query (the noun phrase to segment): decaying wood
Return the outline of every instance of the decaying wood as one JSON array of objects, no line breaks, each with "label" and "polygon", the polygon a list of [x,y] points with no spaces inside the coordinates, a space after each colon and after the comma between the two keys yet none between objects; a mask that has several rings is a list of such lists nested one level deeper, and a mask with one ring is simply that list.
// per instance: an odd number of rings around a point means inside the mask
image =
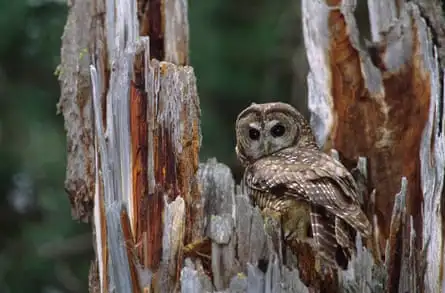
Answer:
[{"label": "decaying wood", "polygon": [[[315,1],[303,0],[303,22],[305,41],[310,67],[308,79],[310,94],[308,104],[312,114],[311,123],[316,132],[319,143],[327,149],[334,148],[338,150],[344,163],[353,162],[360,156],[367,157],[369,165],[369,189],[375,189],[375,215],[378,220],[374,229],[380,245],[379,250],[384,252],[387,242],[389,247],[386,257],[388,268],[388,289],[392,292],[409,288],[410,292],[419,292],[403,283],[408,280],[415,281],[419,289],[424,287],[424,292],[438,292],[442,290],[443,270],[443,234],[442,203],[444,164],[442,127],[443,123],[443,75],[432,33],[442,35],[442,31],[436,31],[428,25],[429,21],[416,3],[400,1],[368,1],[371,24],[372,43],[364,46],[355,22],[353,1]],[[391,218],[395,197],[403,175],[407,180],[406,211],[395,218]],[[425,279],[420,268],[422,249],[425,253]],[[434,22],[436,29],[439,12],[434,11]],[[406,254],[412,254],[411,259],[405,260]]]},{"label": "decaying wood", "polygon": [[[117,58],[111,73],[110,87],[106,99],[106,132],[102,122],[101,96],[99,89],[103,89],[102,78],[97,74],[96,67],[92,65],[92,72],[96,129],[101,165],[95,172],[101,171],[105,188],[103,198],[105,208],[106,240],[97,241],[96,246],[108,251],[107,257],[112,264],[120,263],[119,267],[128,267],[132,273],[138,268],[151,271],[152,280],[147,280],[145,285],[161,292],[169,292],[178,286],[177,282],[181,265],[181,250],[185,235],[192,235],[193,229],[187,229],[187,224],[193,223],[189,212],[194,210],[193,201],[196,197],[192,193],[196,184],[194,178],[197,169],[198,127],[199,107],[197,100],[195,80],[192,68],[151,60],[147,54],[144,61],[144,74],[145,88],[139,90],[144,94],[137,93],[134,103],[143,102],[147,107],[141,110],[147,111],[146,129],[148,138],[146,162],[140,163],[141,157],[135,156],[130,161],[130,149],[137,151],[141,148],[140,144],[132,148],[130,143],[132,136],[141,137],[141,125],[136,123],[132,124],[139,131],[130,133],[130,123],[141,117],[140,112],[133,112],[128,102],[135,91],[130,90],[130,74],[137,47],[130,47],[147,45],[149,40],[141,39],[141,43],[128,41],[122,48],[122,52],[109,50]],[[115,286],[121,285],[122,292],[143,290],[134,274],[118,274],[113,264],[107,269],[103,261],[103,278],[110,276],[109,282]],[[127,208],[132,233],[120,231],[122,225],[114,221],[115,217],[124,213]],[[125,239],[125,245],[133,245],[132,249],[126,251],[124,246],[118,247],[112,244],[119,239]],[[145,172],[149,180],[133,181],[132,177]],[[102,224],[100,209],[94,222],[97,230]],[[117,212],[115,207],[117,203],[126,204]],[[132,182],[142,185],[131,190]],[[136,171],[131,166],[139,166]],[[148,45],[144,51],[148,54]],[[139,139],[132,142],[140,143]],[[118,231],[115,236],[112,231]]]},{"label": "decaying wood", "polygon": [[[308,288],[301,275],[315,273],[309,270],[310,266],[298,268],[299,259],[286,250],[286,263],[284,264],[277,235],[272,234],[280,229],[271,229],[267,226],[279,225],[272,219],[263,219],[258,209],[252,207],[247,196],[243,194],[241,188],[235,186],[230,169],[226,166],[212,159],[205,164],[201,164],[198,173],[198,179],[200,183],[202,199],[205,204],[205,220],[206,234],[212,241],[212,267],[213,283],[218,291],[229,289],[237,292],[386,292],[386,268],[384,264],[375,262],[371,253],[363,246],[361,237],[357,237],[357,254],[353,259],[347,271],[340,272],[334,277],[340,281],[332,283],[332,279],[316,280]],[[394,210],[393,225],[396,230],[398,222],[402,217],[403,206],[406,193],[406,182],[399,194],[400,199]],[[208,279],[204,278],[194,278],[194,285],[187,284],[187,288],[203,288]],[[240,276],[244,276],[247,283],[242,290],[236,291],[235,286],[240,286]],[[361,160],[358,168],[366,178],[366,166]],[[194,270],[192,265],[183,269],[182,274],[190,274]],[[206,292],[193,290],[184,292]],[[199,275],[197,269],[195,276]]]},{"label": "decaying wood", "polygon": [[91,79],[89,73],[90,58],[87,49],[92,37],[87,33],[92,23],[92,15],[87,1],[77,1],[70,9],[62,38],[61,61],[59,73],[59,80],[61,84],[61,95],[57,110],[63,114],[65,121],[65,127],[67,134],[67,167],[65,185],[71,203],[73,218],[85,221],[92,215],[94,188],[94,143],[93,132]]},{"label": "decaying wood", "polygon": [[[182,265],[181,250],[184,239],[190,241],[203,236],[199,228],[201,215],[195,175],[198,167],[199,132],[199,107],[193,68],[185,66],[188,62],[188,34],[187,3],[182,1],[115,1],[92,0],[72,3],[64,37],[61,72],[62,94],[59,108],[65,116],[68,135],[68,164],[66,185],[72,202],[74,215],[85,220],[93,218],[97,263],[91,271],[91,291],[106,292],[114,288],[119,292],[139,291],[150,286],[163,293],[176,287]],[[164,60],[176,63],[161,62],[157,60]]]},{"label": "decaying wood", "polygon": [[[252,207],[247,196],[241,192],[240,188],[236,187],[230,169],[226,166],[213,159],[202,165],[201,163],[198,174],[201,190],[202,199],[205,204],[205,226],[206,234],[212,241],[212,272],[215,289],[219,291],[228,289],[232,292],[278,292],[278,287],[287,292],[308,292],[307,288],[299,279],[299,274],[298,270],[283,266],[281,257],[271,236],[264,231],[264,222],[258,209]],[[197,278],[194,288],[202,287],[198,282],[202,282]],[[188,272],[191,268],[184,268],[182,274]],[[204,291],[185,291],[189,292],[206,292]]]},{"label": "decaying wood", "polygon": [[[281,247],[279,223],[267,217],[263,219],[258,210],[252,207],[241,187],[237,186],[228,167],[214,160],[198,165],[200,110],[193,67],[188,66],[188,39],[187,0],[90,0],[73,2],[64,32],[60,76],[62,94],[58,108],[64,114],[68,143],[68,162],[66,184],[75,217],[84,220],[92,219],[96,257],[90,271],[90,292],[323,292],[439,292],[445,288],[443,273],[443,201],[445,161],[443,73],[434,40],[440,39],[436,20],[427,19],[426,7],[411,2],[369,0],[372,42],[363,46],[353,15],[354,0],[302,0],[304,37],[310,66],[308,79],[311,122],[319,142],[326,150],[337,149],[334,153],[352,172],[360,187],[363,205],[374,225],[374,238],[368,239],[356,238],[357,252],[346,271],[332,273],[328,276],[316,271],[313,252],[303,247],[296,256]],[[184,246],[196,242],[195,250],[184,251]]]},{"label": "decaying wood", "polygon": [[[427,67],[420,58],[422,49],[418,44],[417,24],[410,19],[415,6],[408,5],[401,12],[401,18],[382,41],[376,45],[377,54],[375,64],[359,42],[359,34],[355,24],[352,5],[340,6],[342,1],[331,1],[330,6],[337,5],[338,9],[330,8],[321,1],[304,1],[305,17],[314,16],[325,22],[315,21],[312,17],[305,20],[305,38],[311,71],[311,87],[317,87],[318,93],[312,92],[309,97],[309,103],[315,107],[311,109],[320,120],[314,124],[320,142],[328,149],[336,148],[345,160],[355,161],[359,155],[367,157],[370,164],[370,182],[376,190],[376,211],[378,218],[379,230],[384,239],[388,238],[391,211],[401,176],[406,176],[410,183],[409,188],[408,208],[417,223],[419,218],[421,198],[420,185],[420,162],[419,155],[421,135],[427,121],[430,95],[429,76],[425,74]],[[388,14],[391,6],[381,8]],[[379,9],[370,13],[382,15]],[[402,99],[410,100],[404,104]],[[381,193],[393,195],[387,197]],[[406,48],[401,53],[400,47]],[[410,164],[404,164],[409,159]]]}]

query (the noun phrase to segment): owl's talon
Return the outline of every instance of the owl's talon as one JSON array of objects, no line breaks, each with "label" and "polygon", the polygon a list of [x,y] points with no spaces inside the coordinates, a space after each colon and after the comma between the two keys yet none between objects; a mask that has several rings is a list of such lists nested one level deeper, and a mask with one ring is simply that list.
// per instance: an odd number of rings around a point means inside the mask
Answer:
[{"label": "owl's talon", "polygon": [[319,275],[322,271],[322,266],[320,257],[318,255],[315,257],[315,261],[314,266],[315,270]]},{"label": "owl's talon", "polygon": [[183,247],[183,252],[185,257],[199,257],[209,259],[211,258],[210,253],[211,255],[211,242],[209,238],[208,237],[204,237],[188,244]]},{"label": "owl's talon", "polygon": [[269,208],[264,208],[261,212],[262,217],[265,218],[271,218],[279,222],[281,219],[281,214],[278,212]]},{"label": "owl's talon", "polygon": [[316,244],[314,239],[310,237],[305,237],[307,238],[299,238],[298,241],[300,241],[302,243],[308,244],[315,252],[316,250]]},{"label": "owl's talon", "polygon": [[271,236],[276,233],[279,226],[277,227],[277,224],[281,224],[281,214],[278,212],[268,208],[266,208],[261,211],[261,213],[263,220],[263,227],[266,233]]}]

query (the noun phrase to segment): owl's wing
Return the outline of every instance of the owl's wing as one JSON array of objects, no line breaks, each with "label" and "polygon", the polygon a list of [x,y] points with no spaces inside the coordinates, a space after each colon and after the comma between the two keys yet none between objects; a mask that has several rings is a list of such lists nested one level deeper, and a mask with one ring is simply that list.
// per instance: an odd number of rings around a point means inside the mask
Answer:
[{"label": "owl's wing", "polygon": [[268,192],[279,195],[292,196],[318,206],[323,207],[330,213],[345,220],[351,226],[365,236],[369,236],[371,232],[371,226],[366,216],[361,209],[357,196],[358,190],[357,186],[352,176],[342,164],[328,155],[320,151],[314,150],[306,150],[294,148],[290,148],[259,160],[247,167],[245,173],[245,183],[251,188],[259,191]]}]

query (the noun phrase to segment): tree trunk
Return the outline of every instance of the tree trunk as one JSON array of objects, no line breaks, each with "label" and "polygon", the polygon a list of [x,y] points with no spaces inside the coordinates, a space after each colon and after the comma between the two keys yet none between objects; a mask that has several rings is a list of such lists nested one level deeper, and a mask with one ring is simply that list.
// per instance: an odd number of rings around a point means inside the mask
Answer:
[{"label": "tree trunk", "polygon": [[437,292],[443,291],[443,245],[442,200],[445,164],[445,140],[443,134],[443,74],[441,62],[443,28],[438,6],[412,2],[368,0],[373,43],[362,44],[355,22],[353,0],[302,0],[303,30],[310,69],[308,81],[311,122],[319,143],[327,150],[336,149],[334,153],[355,175],[362,185],[364,206],[374,225],[374,237],[365,241],[357,237],[357,254],[346,271],[323,276],[315,272],[314,252],[304,247],[296,257],[286,250],[283,256],[276,233],[278,224],[271,219],[263,219],[234,181],[230,169],[214,160],[198,165],[200,138],[200,112],[194,72],[188,64],[188,38],[187,2],[183,0],[91,0],[72,2],[63,38],[60,78],[62,93],[58,109],[64,114],[68,145],[68,160],[66,185],[75,218],[93,222],[96,258],[90,271],[90,292],[210,292],[214,291],[253,292]]},{"label": "tree trunk", "polygon": [[[374,255],[382,258],[388,240],[391,253],[385,258],[388,263],[388,290],[396,292],[407,286],[404,281],[415,280],[423,292],[439,292],[442,287],[443,237],[441,196],[443,192],[444,169],[443,104],[443,76],[438,53],[431,35],[433,28],[428,26],[429,20],[424,18],[417,4],[403,1],[368,1],[371,29],[372,43],[365,46],[361,44],[353,13],[354,7],[345,1],[328,1],[330,7],[318,1],[303,1],[303,22],[307,54],[311,68],[308,79],[310,91],[308,104],[312,114],[311,122],[319,141],[326,149],[333,148],[338,150],[345,165],[363,155],[368,159],[369,189],[375,189],[375,203],[367,199],[368,206],[373,204],[374,234],[378,245]],[[412,221],[403,220],[399,227],[390,226],[395,195],[400,188],[400,181],[403,176],[407,179],[406,214],[412,217]],[[403,251],[412,254],[414,267],[407,271]],[[411,251],[406,246],[410,243],[398,237],[407,237],[409,232],[416,235]],[[431,11],[424,11],[423,15],[431,15]],[[424,260],[426,268],[419,267]],[[426,273],[423,279],[422,272],[424,268]],[[441,11],[439,4],[435,9]]]}]

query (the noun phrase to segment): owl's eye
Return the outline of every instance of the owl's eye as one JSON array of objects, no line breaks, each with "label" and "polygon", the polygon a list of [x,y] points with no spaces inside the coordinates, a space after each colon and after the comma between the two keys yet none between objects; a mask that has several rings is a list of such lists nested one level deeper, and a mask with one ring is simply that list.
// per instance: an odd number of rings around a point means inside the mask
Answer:
[{"label": "owl's eye", "polygon": [[258,130],[254,128],[250,128],[249,131],[249,136],[251,140],[258,140],[260,136],[260,134],[259,130]]},{"label": "owl's eye", "polygon": [[276,124],[276,125],[272,127],[271,132],[272,136],[275,137],[279,137],[283,136],[285,132],[285,128],[284,126],[280,124]]}]

